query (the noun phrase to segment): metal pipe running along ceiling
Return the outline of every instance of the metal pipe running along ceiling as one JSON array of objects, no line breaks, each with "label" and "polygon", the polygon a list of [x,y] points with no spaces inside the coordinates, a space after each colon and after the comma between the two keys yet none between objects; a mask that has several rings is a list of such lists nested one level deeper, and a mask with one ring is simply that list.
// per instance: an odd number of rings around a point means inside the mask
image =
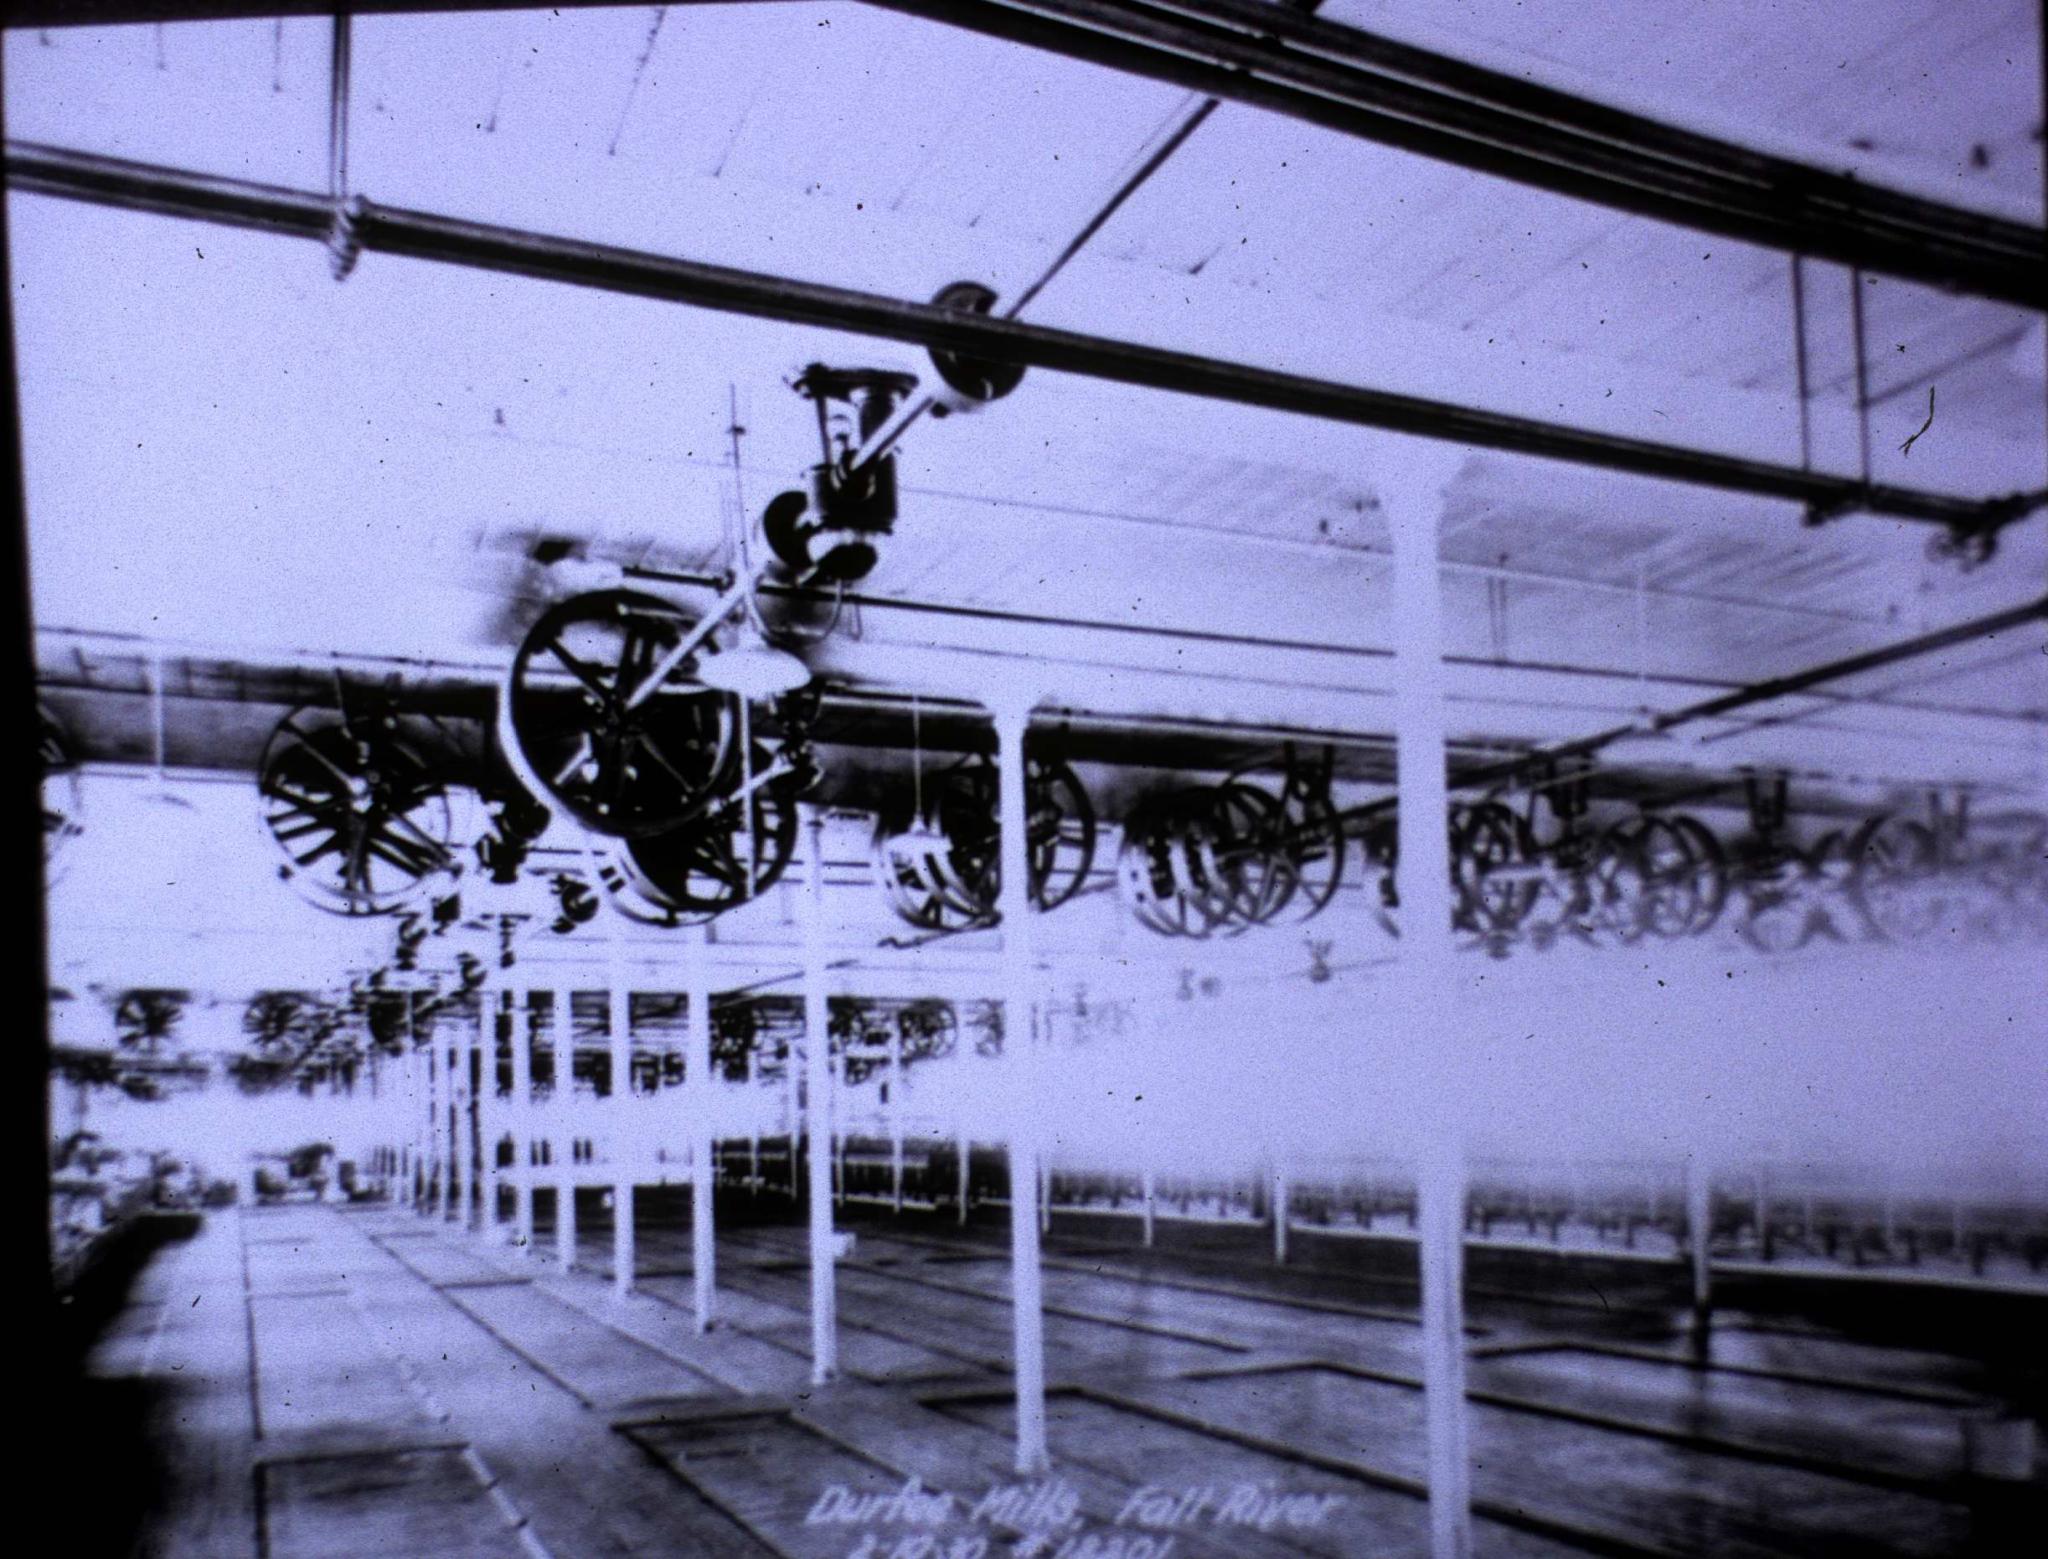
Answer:
[{"label": "metal pipe running along ceiling", "polygon": [[[2048,503],[2048,490],[1983,498],[1945,494],[1614,435],[1132,343],[810,282],[370,203],[357,196],[345,204],[350,241],[362,249],[842,331],[1137,386],[1775,499],[1805,506],[1809,516],[1831,517],[1858,511],[1936,524],[1987,545],[1999,530]],[[330,195],[11,140],[6,143],[5,176],[12,190],[330,242],[345,214]]]},{"label": "metal pipe running along ceiling", "polygon": [[1332,130],[1604,206],[1714,234],[2035,309],[2048,308],[2048,230],[1865,183],[1858,178],[1759,152],[1261,0],[985,0],[868,0],[878,5],[1280,113]]},{"label": "metal pipe running along ceiling", "polygon": [[[1313,8],[1249,0],[867,0],[872,4],[1284,114],[1336,131],[1606,206],[1757,244],[2037,309],[2048,308],[2048,230],[1864,182],[1852,175],[1758,151],[1309,14]],[[22,0],[13,27],[331,14],[334,6],[314,0]],[[538,0],[362,0],[348,9],[358,14],[473,9],[561,9]],[[572,6],[603,5],[614,0],[566,0]]]}]

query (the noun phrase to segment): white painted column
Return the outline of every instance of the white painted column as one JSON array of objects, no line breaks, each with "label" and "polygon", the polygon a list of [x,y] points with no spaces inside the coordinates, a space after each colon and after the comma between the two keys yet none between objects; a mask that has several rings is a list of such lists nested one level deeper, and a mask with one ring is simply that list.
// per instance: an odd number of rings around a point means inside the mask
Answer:
[{"label": "white painted column", "polygon": [[891,1137],[891,1200],[894,1214],[900,1218],[904,1199],[905,1149],[903,1118],[903,1044],[900,1026],[892,1026],[890,1039],[888,1101],[889,1126]]},{"label": "white painted column", "polygon": [[1768,1230],[1769,1222],[1769,1195],[1767,1183],[1767,1166],[1760,1160],[1754,1174],[1753,1226],[1757,1243],[1759,1259],[1763,1259],[1765,1251],[1769,1248]]},{"label": "white painted column", "polygon": [[1271,1213],[1273,1225],[1274,1257],[1276,1264],[1285,1265],[1288,1259],[1289,1222],[1291,1189],[1288,1173],[1284,1165],[1275,1164],[1271,1180]]},{"label": "white painted column", "polygon": [[553,1048],[554,1078],[550,1140],[556,1190],[556,1261],[566,1271],[573,1266],[577,1253],[575,1123],[573,1063],[574,1049],[573,991],[557,990],[555,995]]},{"label": "white painted column", "polygon": [[1025,741],[1030,709],[1019,701],[996,709],[1000,852],[1000,893],[1005,1044],[1002,1068],[1010,1095],[1009,1174],[1017,1441],[1015,1467],[1019,1476],[1038,1477],[1050,1467],[1046,1431],[1039,1147],[1036,1117],[1036,1050],[1032,1009],[1031,912],[1026,824]]},{"label": "white painted column", "polygon": [[[965,1100],[961,1098],[960,1107],[962,1112],[956,1128],[957,1166],[957,1197],[956,1224],[964,1229],[969,1217],[972,1136],[966,1112],[968,1107]],[[955,1063],[963,1068],[973,1064],[968,1058],[967,1039],[963,1028],[956,1020]]]},{"label": "white painted column", "polygon": [[793,1041],[785,1045],[784,1072],[785,1104],[788,1129],[788,1166],[792,1202],[802,1200],[804,1183],[799,1171],[799,1155],[801,1139],[803,1073],[800,1064],[800,1059]]},{"label": "white painted column", "polygon": [[[710,1014],[707,933],[698,932],[685,949],[687,1020],[685,1067],[685,1104],[690,1125],[692,1269],[696,1328],[702,1334],[715,1325],[715,1206],[714,1155],[716,1140],[713,1123],[718,1088],[711,1074]],[[748,1073],[752,1075],[751,1050]]]},{"label": "white painted column", "polygon": [[479,992],[481,1014],[479,1033],[481,1056],[477,1103],[478,1131],[480,1146],[481,1228],[495,1237],[500,1223],[500,1174],[498,1159],[504,1133],[505,1112],[498,1099],[498,1048],[504,992],[495,977],[487,977]]},{"label": "white painted column", "polygon": [[610,1089],[606,1102],[610,1123],[608,1146],[613,1168],[613,1287],[620,1295],[631,1292],[637,1257],[634,1226],[635,1188],[641,1143],[631,1075],[631,994],[618,961],[614,958],[608,986],[608,1034]]},{"label": "white painted column", "polygon": [[398,1205],[409,1208],[415,1205],[416,1192],[415,1177],[418,1171],[419,1121],[421,1109],[417,1052],[408,1028],[405,1051],[401,1059],[401,1097],[404,1101],[406,1126],[405,1137],[399,1148]]},{"label": "white painted column", "polygon": [[531,1043],[530,994],[523,980],[510,987],[509,1039],[511,1050],[511,1094],[508,1113],[513,1145],[511,1172],[514,1202],[511,1240],[522,1252],[531,1250],[533,1235],[533,1172],[534,1116]]},{"label": "white painted column", "polygon": [[1142,1245],[1149,1250],[1155,1245],[1158,1200],[1155,1170],[1148,1159],[1141,1172]]},{"label": "white painted column", "polygon": [[[757,1038],[750,1038],[745,1052],[745,1096],[748,1102],[748,1189],[750,1198],[757,1197],[762,1189],[760,1170],[760,1135],[755,1106],[759,1098],[759,1047]],[[708,986],[704,986],[707,997],[706,1005],[708,1018]]]},{"label": "white painted column", "polygon": [[471,1109],[473,1094],[471,1057],[474,1043],[472,1032],[453,1036],[449,1044],[451,1120],[451,1187],[453,1199],[452,1219],[466,1227],[473,1212],[475,1168]]},{"label": "white painted column", "polygon": [[[1439,553],[1443,490],[1461,457],[1444,448],[1389,441],[1380,445],[1378,490],[1388,520],[1393,552],[1393,636],[1395,651],[1400,930],[1396,1009],[1417,1040],[1452,1061],[1444,998],[1451,988],[1450,879]],[[1462,1281],[1466,1172],[1454,1077],[1442,1077],[1417,1178],[1430,1522],[1433,1559],[1467,1559],[1471,1552],[1470,1467]]]},{"label": "white painted column", "polygon": [[[450,1207],[449,1163],[450,1127],[447,1101],[449,1080],[444,1041],[437,1036],[429,1039],[424,1049],[428,1078],[431,1129],[430,1172],[433,1188],[433,1212],[437,1220],[446,1220]],[[416,995],[408,993],[407,1002],[416,1003]]]},{"label": "white painted column", "polygon": [[1711,1300],[1710,1244],[1711,1230],[1711,1172],[1696,1149],[1687,1158],[1685,1169],[1686,1213],[1692,1285],[1692,1299],[1696,1317],[1703,1320],[1709,1311]]},{"label": "white painted column", "polygon": [[803,979],[805,1008],[805,1133],[808,1156],[808,1209],[813,1385],[827,1384],[838,1376],[838,1351],[832,1186],[832,1106],[829,1058],[829,1018],[825,982],[825,892],[822,837],[824,814],[820,807],[806,806],[805,822],[807,849]]}]

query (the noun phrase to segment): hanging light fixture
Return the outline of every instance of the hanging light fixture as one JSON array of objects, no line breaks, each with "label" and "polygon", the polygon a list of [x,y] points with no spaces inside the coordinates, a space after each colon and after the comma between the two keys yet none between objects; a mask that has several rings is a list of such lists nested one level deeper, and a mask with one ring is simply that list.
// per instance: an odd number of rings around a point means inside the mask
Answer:
[{"label": "hanging light fixture", "polygon": [[801,689],[811,681],[811,669],[797,656],[770,643],[750,614],[743,615],[732,647],[717,654],[704,657],[698,668],[697,677],[704,685],[754,701],[766,700]]}]

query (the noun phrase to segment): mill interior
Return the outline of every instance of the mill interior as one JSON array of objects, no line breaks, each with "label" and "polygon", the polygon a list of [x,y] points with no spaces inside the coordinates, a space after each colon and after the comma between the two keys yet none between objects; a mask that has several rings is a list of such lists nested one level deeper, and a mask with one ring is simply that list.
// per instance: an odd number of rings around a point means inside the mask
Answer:
[{"label": "mill interior", "polygon": [[207,7],[197,20],[102,1],[22,6],[5,35],[6,221],[42,798],[54,1438],[99,1447],[94,1496],[54,1502],[83,1553],[944,1556],[2033,1553],[2048,1489],[2048,353],[2040,8],[2002,1],[1669,8],[1354,0],[748,0],[617,8]]}]

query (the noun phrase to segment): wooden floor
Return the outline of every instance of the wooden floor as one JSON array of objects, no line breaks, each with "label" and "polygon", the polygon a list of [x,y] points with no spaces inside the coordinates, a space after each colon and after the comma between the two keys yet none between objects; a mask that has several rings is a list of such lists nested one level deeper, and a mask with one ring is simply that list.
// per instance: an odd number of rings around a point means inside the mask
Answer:
[{"label": "wooden floor", "polygon": [[[719,1237],[720,1327],[695,1332],[687,1230],[657,1206],[639,1229],[636,1292],[621,1298],[608,1282],[609,1230],[589,1198],[577,1271],[556,1267],[545,1220],[532,1252],[396,1209],[298,1206],[213,1213],[197,1238],[158,1253],[88,1364],[96,1384],[125,1383],[163,1477],[135,1552],[202,1556],[776,1554],[832,1559],[1030,1553],[1208,1556],[1426,1554],[1419,1332],[1401,1295],[1054,1238],[1045,1293],[1053,1479],[1021,1487],[1011,1472],[1008,1265],[990,1235],[867,1225],[838,1273],[844,1379],[812,1388],[804,1236],[793,1226],[734,1228]],[[1510,1295],[1474,1298],[1470,1390],[1479,1554],[1938,1554],[2003,1551],[1982,1486],[1965,1477],[1963,1424],[1986,1409],[1986,1382],[1968,1361],[1733,1316],[1717,1329],[1704,1362],[1666,1319],[1639,1308],[1523,1304]],[[896,1494],[910,1478],[956,1499],[936,1525],[825,1520],[861,1493]],[[1187,1489],[1213,1491],[1193,1515],[1169,1507]]]}]

